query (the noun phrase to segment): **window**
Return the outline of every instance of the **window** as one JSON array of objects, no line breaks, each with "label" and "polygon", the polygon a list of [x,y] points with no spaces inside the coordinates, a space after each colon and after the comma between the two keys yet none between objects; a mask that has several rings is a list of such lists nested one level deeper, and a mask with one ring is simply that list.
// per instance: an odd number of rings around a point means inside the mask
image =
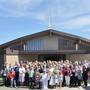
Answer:
[{"label": "window", "polygon": [[16,50],[23,50],[23,45],[17,45],[10,47],[11,49]]},{"label": "window", "polygon": [[36,40],[31,40],[27,42],[26,46],[26,50],[43,50],[44,45],[43,44],[43,40],[41,39],[34,39]]},{"label": "window", "polygon": [[90,50],[90,46],[82,44],[79,44],[79,50]]},{"label": "window", "polygon": [[65,39],[64,38],[60,38],[59,41],[59,50],[74,50],[75,48],[75,46],[74,41]]}]

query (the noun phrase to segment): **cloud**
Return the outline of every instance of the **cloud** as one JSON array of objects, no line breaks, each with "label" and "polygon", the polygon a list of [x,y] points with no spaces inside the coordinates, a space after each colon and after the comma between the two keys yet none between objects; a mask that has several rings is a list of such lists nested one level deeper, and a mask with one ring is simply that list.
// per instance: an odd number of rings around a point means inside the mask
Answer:
[{"label": "cloud", "polygon": [[76,28],[80,28],[84,27],[88,25],[90,25],[90,15],[84,15],[86,16],[79,15],[81,16],[73,17],[72,18],[65,21],[60,24],[67,26],[65,27]]},{"label": "cloud", "polygon": [[28,17],[36,19],[42,22],[48,23],[48,17],[51,13],[52,20],[52,23],[57,24],[63,26],[67,28],[81,28],[87,25],[90,25],[90,0],[0,0],[0,17],[17,17],[21,18],[25,17],[29,18]]},{"label": "cloud", "polygon": [[35,8],[41,3],[42,3],[43,0],[0,0],[0,16],[5,17],[20,17],[25,16],[29,15],[27,16],[32,15],[34,8]]},{"label": "cloud", "polygon": [[89,29],[85,29],[81,31],[85,33],[90,33],[90,28]]},{"label": "cloud", "polygon": [[[12,7],[12,9],[16,8],[18,9],[21,8],[21,9],[33,6],[35,6],[41,3],[43,0],[35,0],[37,1],[33,0],[0,0],[0,5],[1,5],[8,8],[11,9],[10,7]],[[4,6],[4,5],[5,5],[6,6]]]},{"label": "cloud", "polygon": [[38,16],[36,18],[41,21],[46,21],[46,17],[47,18],[45,14],[44,13],[40,13],[36,15]]}]

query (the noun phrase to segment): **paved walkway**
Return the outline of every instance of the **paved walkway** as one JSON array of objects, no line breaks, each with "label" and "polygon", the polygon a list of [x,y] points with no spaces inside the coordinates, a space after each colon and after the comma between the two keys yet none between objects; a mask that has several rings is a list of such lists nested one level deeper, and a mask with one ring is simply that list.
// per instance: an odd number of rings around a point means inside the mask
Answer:
[{"label": "paved walkway", "polygon": [[[73,88],[63,87],[63,88],[51,89],[47,89],[50,90],[90,90],[90,87],[85,88],[87,89],[81,87],[77,88]],[[14,88],[4,87],[0,86],[0,90],[36,90],[38,89],[34,89],[22,88]]]}]

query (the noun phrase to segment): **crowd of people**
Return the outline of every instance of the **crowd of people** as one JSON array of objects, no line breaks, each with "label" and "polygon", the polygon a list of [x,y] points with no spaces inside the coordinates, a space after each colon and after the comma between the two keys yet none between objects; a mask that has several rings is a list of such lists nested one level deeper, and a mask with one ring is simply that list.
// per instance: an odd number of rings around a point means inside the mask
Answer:
[{"label": "crowd of people", "polygon": [[78,61],[72,62],[68,60],[54,61],[49,60],[47,61],[33,61],[35,62],[22,61],[19,63],[16,62],[15,65],[7,64],[5,64],[5,66],[4,70],[1,71],[1,73],[3,77],[5,86],[10,86],[11,88],[13,87],[26,86],[30,88],[34,88],[34,86],[38,86],[38,88],[43,88],[43,90],[46,89],[51,88],[55,88],[60,87],[60,88],[65,86],[70,87],[77,87],[83,85],[86,87],[87,87],[90,82],[90,61],[86,60],[82,61]]}]

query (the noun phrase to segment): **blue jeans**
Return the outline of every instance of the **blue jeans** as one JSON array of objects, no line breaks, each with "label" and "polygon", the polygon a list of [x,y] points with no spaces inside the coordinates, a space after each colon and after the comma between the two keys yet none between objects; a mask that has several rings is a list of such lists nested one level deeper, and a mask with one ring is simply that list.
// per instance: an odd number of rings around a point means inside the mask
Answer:
[{"label": "blue jeans", "polygon": [[10,81],[11,87],[14,87],[12,86],[16,87],[16,81],[13,77]]}]

